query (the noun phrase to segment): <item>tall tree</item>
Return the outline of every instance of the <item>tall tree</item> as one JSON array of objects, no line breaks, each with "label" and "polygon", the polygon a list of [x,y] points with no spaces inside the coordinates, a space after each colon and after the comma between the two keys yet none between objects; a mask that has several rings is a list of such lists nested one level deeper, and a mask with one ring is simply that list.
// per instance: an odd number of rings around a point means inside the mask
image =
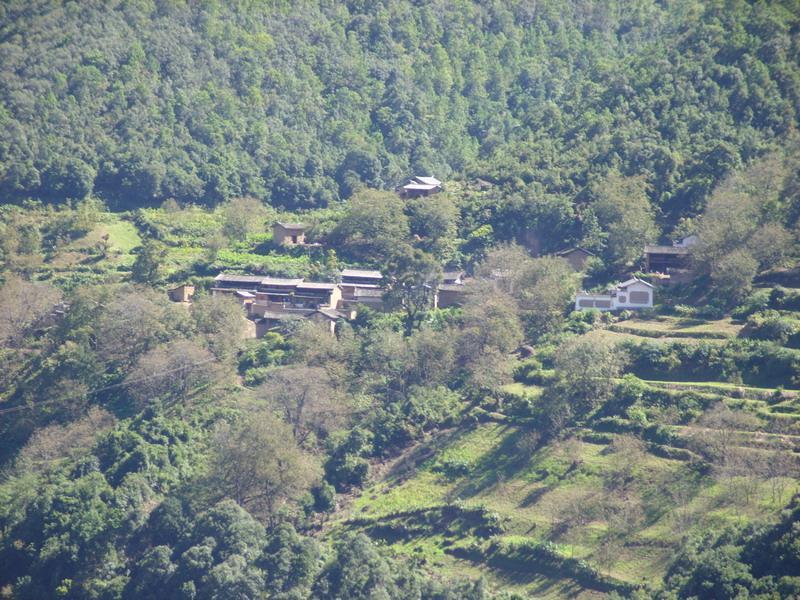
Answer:
[{"label": "tall tree", "polygon": [[592,208],[607,234],[606,253],[610,262],[620,269],[633,265],[635,261],[641,257],[644,245],[658,239],[658,230],[655,224],[654,212],[648,196],[648,184],[644,176],[625,177],[617,172],[611,172],[604,180],[592,189],[595,199]]},{"label": "tall tree", "polygon": [[314,458],[298,448],[294,440],[291,427],[277,417],[270,411],[260,411],[247,415],[247,419],[232,425],[222,422],[216,429],[212,443],[213,450],[210,471],[210,480],[215,488],[257,516],[273,521],[282,507],[292,507],[320,476],[320,469]]}]

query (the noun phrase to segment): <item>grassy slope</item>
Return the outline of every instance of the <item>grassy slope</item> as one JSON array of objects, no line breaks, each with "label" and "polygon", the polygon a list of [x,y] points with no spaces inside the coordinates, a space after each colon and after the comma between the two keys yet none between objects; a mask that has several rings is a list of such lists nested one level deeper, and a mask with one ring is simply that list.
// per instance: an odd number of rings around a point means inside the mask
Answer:
[{"label": "grassy slope", "polygon": [[[604,536],[615,516],[596,508],[608,494],[609,483],[625,464],[624,452],[614,452],[611,446],[589,443],[573,436],[531,452],[523,449],[526,430],[508,423],[483,423],[439,433],[407,453],[378,476],[374,484],[363,491],[333,525],[333,532],[341,527],[360,528],[390,544],[395,551],[426,560],[436,573],[484,574],[497,588],[514,590],[539,597],[591,597],[599,594],[564,574],[531,564],[521,571],[505,568],[491,561],[463,558],[462,550],[490,544],[490,539],[467,531],[449,531],[427,523],[428,517],[406,517],[400,534],[395,533],[398,513],[446,504],[483,506],[499,515],[504,531],[491,540],[510,543],[522,540],[552,541],[563,556],[584,559],[602,573],[626,582],[657,585],[687,534],[722,527],[727,524],[774,521],[797,488],[797,480],[784,479],[773,482],[732,479],[722,484],[710,477],[693,477],[687,463],[643,453],[632,466],[635,482],[630,494],[641,501],[644,517],[619,543],[606,544]],[[685,387],[724,400],[734,409],[748,408],[760,416],[762,425],[780,418],[794,418],[799,403],[793,393],[783,402],[771,404],[765,401],[774,389],[746,387],[716,382],[686,384],[654,382],[649,385]],[[683,342],[704,339],[704,331],[736,336],[739,326],[729,320],[705,322],[661,318],[627,320],[632,330],[624,335],[652,340],[649,331],[681,332]],[[754,452],[775,444],[787,448],[800,444],[798,436],[769,434],[762,431],[742,432],[737,443]],[[512,393],[538,394],[537,388],[516,383],[505,388]],[[681,437],[698,434],[691,427],[675,427]],[[449,476],[443,473],[448,465],[457,465],[463,474]],[[684,482],[684,492],[673,494],[676,482]],[[562,527],[567,520],[580,523],[573,527]],[[364,529],[361,519],[373,524]]]},{"label": "grassy slope", "polygon": [[[763,482],[746,498],[708,479],[697,486],[683,504],[671,502],[658,491],[681,476],[686,464],[646,454],[635,466],[637,486],[650,516],[627,537],[625,546],[615,547],[609,563],[601,539],[609,524],[601,518],[592,518],[587,522],[561,533],[556,530],[562,518],[579,514],[605,493],[606,483],[615,471],[619,457],[608,451],[606,446],[587,443],[574,438],[547,446],[527,457],[517,446],[525,431],[514,426],[492,423],[445,432],[446,443],[431,456],[415,467],[393,468],[359,496],[340,523],[351,517],[379,517],[391,522],[393,513],[461,501],[469,505],[482,505],[500,515],[504,530],[500,538],[510,542],[523,538],[555,541],[563,554],[603,565],[602,571],[627,582],[655,582],[663,575],[670,557],[674,554],[688,530],[681,525],[690,521],[696,530],[720,527],[728,523],[771,520],[788,501],[794,486],[790,482],[775,496],[769,483]],[[401,541],[393,540],[396,551],[427,559],[433,567],[447,572],[463,567],[445,552],[459,546],[466,547],[473,542],[486,543],[482,538],[453,539],[434,529]],[[540,595],[546,587],[540,576],[515,581],[515,573],[505,573],[479,564],[477,568],[499,587],[512,587]],[[454,460],[470,465],[470,473],[452,478],[437,472],[438,466]],[[568,578],[548,582],[555,597],[563,595]],[[425,444],[415,452],[425,454]]]}]

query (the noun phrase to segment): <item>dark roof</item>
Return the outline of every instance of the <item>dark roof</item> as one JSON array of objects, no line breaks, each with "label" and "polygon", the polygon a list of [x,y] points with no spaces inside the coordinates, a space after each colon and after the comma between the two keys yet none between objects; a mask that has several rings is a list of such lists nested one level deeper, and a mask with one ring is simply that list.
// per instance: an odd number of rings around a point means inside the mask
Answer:
[{"label": "dark roof", "polygon": [[557,252],[555,256],[564,256],[574,252],[580,252],[585,254],[589,256],[595,256],[595,254],[583,248],[579,247],[573,247]]},{"label": "dark roof", "polygon": [[332,290],[336,288],[337,284],[333,283],[323,282],[301,282],[303,283],[298,283],[296,287],[299,289],[328,290]]},{"label": "dark roof", "polygon": [[346,314],[342,312],[335,309],[329,308],[318,309],[317,312],[328,318],[332,320],[337,320],[341,318],[346,318]]},{"label": "dark roof", "polygon": [[235,274],[228,274],[220,273],[215,277],[215,281],[223,281],[241,283],[259,283],[265,278],[262,276],[247,275]]},{"label": "dark roof", "polygon": [[466,292],[466,286],[462,284],[441,284],[437,287],[440,291],[459,292]]},{"label": "dark roof", "polygon": [[277,225],[287,230],[302,230],[306,229],[306,225],[302,223],[292,223],[274,222],[273,226]]},{"label": "dark roof", "polygon": [[644,252],[647,254],[663,254],[684,255],[689,254],[691,250],[689,247],[685,247],[666,245],[645,245]]},{"label": "dark roof", "polygon": [[347,268],[341,272],[342,277],[354,277],[361,278],[382,279],[383,277],[380,271],[376,270],[371,270],[353,269]]}]

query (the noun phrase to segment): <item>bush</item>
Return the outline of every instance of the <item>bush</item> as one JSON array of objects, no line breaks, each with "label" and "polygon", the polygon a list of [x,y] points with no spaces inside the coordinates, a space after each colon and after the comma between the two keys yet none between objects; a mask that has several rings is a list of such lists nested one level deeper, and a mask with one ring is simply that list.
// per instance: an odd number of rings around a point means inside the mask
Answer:
[{"label": "bush", "polygon": [[747,319],[747,323],[745,327],[742,331],[742,336],[753,339],[774,341],[782,345],[786,345],[789,340],[796,336],[800,331],[800,323],[797,319],[783,316],[775,310],[766,310],[752,315]]},{"label": "bush", "polygon": [[468,459],[461,457],[454,457],[452,458],[445,458],[435,464],[432,468],[434,472],[442,474],[446,477],[452,479],[469,475],[474,467],[473,463]]},{"label": "bush", "polygon": [[530,357],[518,363],[514,373],[514,380],[523,383],[531,385],[536,385],[541,384],[542,378],[542,371],[543,367],[541,361],[534,357]]}]

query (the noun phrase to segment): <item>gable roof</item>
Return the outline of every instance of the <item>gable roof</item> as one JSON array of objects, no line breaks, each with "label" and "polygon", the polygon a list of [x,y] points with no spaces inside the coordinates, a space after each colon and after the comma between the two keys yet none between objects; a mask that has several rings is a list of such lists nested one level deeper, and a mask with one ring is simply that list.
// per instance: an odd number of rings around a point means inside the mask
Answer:
[{"label": "gable roof", "polygon": [[422,184],[434,186],[439,186],[443,183],[434,177],[430,176],[416,176],[412,179],[415,181]]},{"label": "gable roof", "polygon": [[323,282],[303,282],[299,283],[295,286],[299,289],[322,290],[332,290],[336,288],[337,284],[333,283]]},{"label": "gable roof", "polygon": [[564,256],[574,252],[580,252],[585,254],[588,256],[595,256],[595,254],[581,247],[576,247],[569,248],[556,252],[556,256]]},{"label": "gable roof", "polygon": [[218,282],[248,283],[253,284],[261,283],[264,278],[263,276],[219,273],[214,280]]},{"label": "gable roof", "polygon": [[293,223],[275,222],[272,226],[279,226],[287,230],[302,230],[306,229],[306,225],[302,223]]},{"label": "gable roof", "polygon": [[645,245],[644,250],[645,254],[663,254],[684,255],[690,253],[690,247],[686,246],[648,245]]},{"label": "gable roof", "polygon": [[645,285],[650,288],[654,287],[653,285],[647,282],[636,277],[634,277],[622,283],[617,286],[619,288],[625,288],[635,283],[640,283]]},{"label": "gable roof", "polygon": [[297,286],[303,282],[303,278],[289,278],[267,277],[262,277],[260,280],[261,285],[266,286],[274,285],[275,286]]},{"label": "gable roof", "polygon": [[403,189],[408,190],[415,190],[426,191],[433,190],[440,186],[436,184],[424,184],[411,182],[403,186]]},{"label": "gable roof", "polygon": [[341,277],[355,277],[362,278],[383,279],[382,273],[378,270],[367,270],[346,268],[342,270]]}]

